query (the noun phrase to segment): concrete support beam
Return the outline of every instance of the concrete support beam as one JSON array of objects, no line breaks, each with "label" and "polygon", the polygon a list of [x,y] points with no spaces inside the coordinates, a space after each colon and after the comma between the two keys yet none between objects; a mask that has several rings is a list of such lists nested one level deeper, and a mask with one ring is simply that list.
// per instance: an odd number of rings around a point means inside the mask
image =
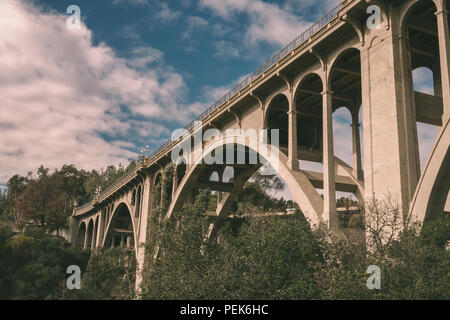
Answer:
[{"label": "concrete support beam", "polygon": [[230,192],[232,191],[234,187],[234,183],[228,183],[212,181],[201,181],[197,182],[197,187],[203,189],[210,189],[211,191]]},{"label": "concrete support beam", "polygon": [[442,126],[443,106],[443,101],[442,97],[438,97],[431,95],[419,92],[414,92],[415,99],[416,113],[416,117],[417,121],[424,123],[438,126]]},{"label": "concrete support beam", "polygon": [[332,106],[333,92],[326,90],[322,93],[323,97],[323,166],[324,170],[323,175],[324,186],[323,190],[324,194],[324,199],[323,220],[327,223],[330,230],[336,230],[339,228],[336,207],[336,196],[335,177],[334,158],[333,135],[332,110]]},{"label": "concrete support beam", "polygon": [[94,249],[96,244],[96,240],[97,234],[96,230],[98,226],[98,219],[97,222],[97,226],[95,222],[97,220],[94,220],[92,232],[91,247],[91,249]]},{"label": "concrete support beam", "polygon": [[358,116],[356,112],[353,112],[352,117],[352,122],[351,126],[352,128],[352,138],[353,160],[353,175],[359,180],[363,180],[362,160],[361,156],[361,152],[360,129],[360,125],[358,120]]},{"label": "concrete support beam", "polygon": [[99,212],[97,223],[96,242],[96,247],[101,247],[102,245],[103,226],[104,220],[103,214],[103,210]]},{"label": "concrete support beam", "polygon": [[87,248],[88,238],[88,224],[86,224],[86,229],[84,241],[83,245],[83,249],[86,249]]},{"label": "concrete support beam", "polygon": [[287,166],[292,170],[299,170],[298,153],[297,120],[297,112],[291,108],[295,108],[291,102],[290,110],[288,113],[289,128],[288,139],[288,161]]},{"label": "concrete support beam", "polygon": [[[336,190],[342,192],[346,192],[355,193],[357,189],[357,186],[351,178],[346,176],[335,175],[335,180]],[[318,189],[323,189],[324,184],[323,177],[323,173],[310,171],[301,170],[309,180],[314,187]]]},{"label": "concrete support beam", "polygon": [[145,179],[143,188],[142,193],[142,211],[138,223],[135,245],[136,257],[137,264],[136,268],[136,292],[139,293],[140,291],[140,286],[142,282],[142,271],[144,266],[145,260],[145,244],[148,239],[147,235],[148,222],[151,221],[150,217],[152,208],[151,207],[152,200],[151,197],[151,179],[148,175]]},{"label": "concrete support beam", "polygon": [[443,101],[444,105],[443,124],[450,116],[450,48],[448,16],[448,11],[446,7],[446,2],[442,0],[442,8],[436,12],[438,32],[440,60],[442,88]]}]

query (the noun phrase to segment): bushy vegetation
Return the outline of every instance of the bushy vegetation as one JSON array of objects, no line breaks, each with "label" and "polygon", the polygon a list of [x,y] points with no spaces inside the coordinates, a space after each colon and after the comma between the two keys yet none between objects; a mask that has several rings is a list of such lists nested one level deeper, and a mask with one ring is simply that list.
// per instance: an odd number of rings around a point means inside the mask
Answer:
[{"label": "bushy vegetation", "polygon": [[17,175],[13,176],[7,183],[7,192],[0,192],[0,220],[7,221],[14,221],[14,225],[22,232],[26,227],[43,228],[49,232],[58,231],[67,227],[68,219],[75,205],[88,202],[94,197],[97,187],[104,189],[118,180],[134,167],[135,163],[132,160],[126,168],[121,165],[117,168],[111,165],[99,172],[95,170],[90,171],[80,170],[73,165],[66,165],[50,174],[50,170],[41,166],[36,173],[30,172],[25,177]]},{"label": "bushy vegetation", "polygon": [[[277,178],[256,176],[246,184],[244,190],[234,201],[232,208],[235,217],[226,219],[216,241],[204,241],[211,222],[207,212],[215,208],[218,194],[203,189],[196,197],[195,201],[177,212],[165,223],[161,218],[169,204],[173,171],[170,167],[164,172],[162,183],[154,194],[165,197],[155,202],[163,204],[151,216],[146,262],[141,274],[143,281],[139,292],[135,292],[136,264],[134,252],[121,248],[86,251],[70,245],[57,234],[65,227],[74,202],[82,203],[92,198],[97,185],[108,186],[132,168],[132,163],[127,169],[110,167],[103,172],[77,170],[74,166],[66,166],[52,173],[41,166],[36,175],[30,174],[26,177],[15,176],[8,181],[8,193],[0,192],[0,299],[134,299],[138,297],[145,299],[450,299],[450,252],[447,247],[450,239],[450,220],[448,216],[426,223],[421,229],[414,225],[407,225],[394,236],[380,232],[380,227],[368,226],[363,230],[361,213],[345,218],[346,227],[360,228],[360,234],[367,233],[368,251],[364,243],[350,243],[337,234],[331,235],[322,228],[313,231],[298,208],[295,214],[283,216],[260,216],[265,212],[279,212],[296,205],[269,195],[271,191],[282,190],[283,186]],[[66,286],[66,270],[69,265],[79,265],[82,272],[81,290],[68,290]],[[376,201],[367,209],[377,214],[377,221],[398,222],[388,215],[399,213],[391,206]],[[382,278],[380,290],[369,290],[366,285],[369,275],[365,272],[370,265],[380,266]],[[353,206],[357,203],[346,199],[338,199],[340,206]]]},{"label": "bushy vegetation", "polygon": [[14,233],[8,223],[0,222],[0,299],[64,299],[68,292],[66,285],[66,280],[67,276],[66,271],[69,265],[79,265],[83,273],[85,269],[89,258],[89,253],[70,245],[62,238],[48,234],[46,231],[40,228],[29,228],[23,233]]},{"label": "bushy vegetation", "polygon": [[[209,223],[204,209],[209,202],[210,192],[202,192],[195,203],[176,213],[172,219],[160,227],[157,259],[148,263],[144,271],[142,294],[143,299],[450,299],[450,252],[445,248],[450,234],[449,216],[427,224],[420,233],[417,226],[410,226],[383,246],[382,250],[367,251],[364,244],[356,245],[330,235],[322,229],[311,231],[307,222],[299,212],[294,216],[276,217],[249,217],[227,221],[216,243],[205,243],[204,239]],[[366,272],[369,265],[376,265],[381,268],[382,280],[381,290],[369,290],[366,284],[369,276]],[[153,242],[148,248],[153,249]]]}]

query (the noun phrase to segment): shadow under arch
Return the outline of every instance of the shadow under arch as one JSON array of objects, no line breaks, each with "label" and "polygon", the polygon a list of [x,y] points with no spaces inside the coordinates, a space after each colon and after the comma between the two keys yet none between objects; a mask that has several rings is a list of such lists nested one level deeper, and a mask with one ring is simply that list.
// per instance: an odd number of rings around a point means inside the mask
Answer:
[{"label": "shadow under arch", "polygon": [[[308,151],[321,152],[322,148],[322,137],[323,133],[322,126],[322,102],[323,82],[322,77],[318,74],[313,72],[304,76],[300,81],[294,92],[294,109],[297,113],[297,142],[299,154],[298,159],[304,159],[303,152]],[[318,161],[322,160],[318,158],[316,159],[307,159],[313,161]]]},{"label": "shadow under arch", "polygon": [[89,220],[87,230],[87,241],[86,246],[87,248],[91,248],[92,247],[92,243],[94,231],[94,222],[92,218],[90,219]]},{"label": "shadow under arch", "polygon": [[283,147],[288,147],[288,119],[289,103],[288,99],[284,93],[278,93],[271,98],[267,105],[264,122],[264,127],[269,130],[269,141],[271,141],[270,133],[272,129],[279,130],[279,145]]},{"label": "shadow under arch", "polygon": [[116,207],[113,212],[106,229],[104,237],[102,241],[102,247],[114,247],[122,245],[124,246],[128,246],[134,250],[137,257],[136,235],[134,221],[131,208],[124,202],[120,202]]},{"label": "shadow under arch", "polygon": [[[252,137],[241,135],[233,135],[235,143],[229,143],[230,136],[221,137],[210,144],[207,147],[189,168],[185,176],[182,180],[177,190],[166,214],[165,220],[169,219],[174,211],[178,210],[182,204],[182,200],[188,190],[195,184],[195,180],[200,174],[205,167],[203,159],[214,150],[220,147],[223,147],[230,144],[237,145],[241,145],[258,154],[266,160],[277,172],[286,184],[287,187],[291,192],[303,213],[309,221],[311,225],[317,225],[322,222],[323,200],[302,171],[291,171],[287,166],[287,156],[283,153],[275,146],[259,146],[258,140]],[[269,152],[260,151],[269,148]]]},{"label": "shadow under arch", "polygon": [[83,220],[79,225],[77,235],[78,233],[77,241],[77,245],[82,247],[84,246],[86,230],[86,224]]}]

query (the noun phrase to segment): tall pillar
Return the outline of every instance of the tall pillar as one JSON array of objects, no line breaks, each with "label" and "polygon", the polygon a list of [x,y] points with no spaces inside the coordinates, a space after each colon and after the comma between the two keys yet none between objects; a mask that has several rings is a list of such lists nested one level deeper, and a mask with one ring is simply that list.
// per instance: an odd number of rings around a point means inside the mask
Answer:
[{"label": "tall pillar", "polygon": [[351,123],[352,130],[352,136],[353,158],[353,175],[359,180],[363,180],[362,162],[361,155],[360,131],[360,125],[358,120],[358,116],[356,112],[353,112],[352,117],[352,125]]},{"label": "tall pillar", "polygon": [[444,110],[443,117],[443,124],[450,116],[450,51],[450,47],[448,17],[448,11],[446,7],[446,1],[442,1],[442,8],[438,10],[435,14],[437,18],[437,23],[439,43],[440,63],[442,87],[443,103]]},{"label": "tall pillar", "polygon": [[330,230],[337,230],[339,227],[336,206],[335,170],[334,159],[333,134],[332,115],[332,91],[326,90],[322,92],[323,100],[323,151],[322,149],[323,157],[323,181],[324,203],[324,209],[323,211],[324,219],[327,223]]},{"label": "tall pillar", "polygon": [[101,239],[102,241],[103,229],[103,223],[104,219],[103,214],[104,216],[104,210],[102,210],[99,215],[97,222],[96,243],[96,247],[100,247],[102,246]]},{"label": "tall pillar", "polygon": [[158,205],[162,206],[163,204],[163,200],[165,195],[164,190],[164,186],[163,177],[161,180],[161,185],[160,183],[161,188],[160,193],[160,204]]},{"label": "tall pillar", "polygon": [[[96,226],[95,221],[94,219],[92,233],[91,246],[91,250],[95,248],[96,242],[96,237],[97,235],[96,230],[97,224]],[[97,223],[98,225],[98,220]]]},{"label": "tall pillar", "polygon": [[177,184],[178,180],[177,175],[177,168],[176,165],[174,171],[173,176],[172,193],[172,201],[175,197],[175,194],[177,190],[178,186]]},{"label": "tall pillar", "polygon": [[83,249],[86,249],[87,248],[88,236],[88,224],[86,227],[85,237],[84,240]]},{"label": "tall pillar", "polygon": [[151,189],[151,177],[147,176],[144,182],[144,185],[142,191],[142,209],[136,233],[136,241],[135,246],[137,266],[136,267],[136,281],[135,286],[138,296],[140,292],[140,288],[143,278],[142,271],[144,267],[145,259],[145,245],[149,239],[147,239],[148,233],[148,224],[151,224],[150,217],[152,208]]},{"label": "tall pillar", "polygon": [[288,131],[289,129],[288,144],[288,162],[287,164],[290,170],[299,170],[298,156],[298,152],[297,121],[297,112],[291,100],[288,115],[289,126]]},{"label": "tall pillar", "polygon": [[364,132],[364,178],[365,196],[366,200],[374,199],[381,200],[389,198],[398,204],[400,212],[407,215],[409,208],[409,204],[414,194],[419,177],[417,135],[412,83],[409,75],[411,74],[405,44],[406,39],[394,31],[400,29],[395,26],[399,23],[398,18],[393,17],[393,27],[388,30],[381,29],[374,35],[367,35],[373,38],[370,45],[361,52],[361,77]]}]

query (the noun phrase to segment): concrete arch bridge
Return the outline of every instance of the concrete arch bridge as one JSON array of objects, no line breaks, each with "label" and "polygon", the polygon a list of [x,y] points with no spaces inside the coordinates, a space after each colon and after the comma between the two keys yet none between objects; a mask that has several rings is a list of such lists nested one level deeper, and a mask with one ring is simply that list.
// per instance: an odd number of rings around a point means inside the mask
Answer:
[{"label": "concrete arch bridge", "polygon": [[[167,142],[138,164],[132,171],[89,203],[75,209],[72,216],[72,242],[84,247],[127,246],[135,251],[139,264],[143,264],[145,253],[142,245],[151,234],[154,213],[164,198],[171,201],[165,219],[185,203],[193,200],[200,189],[208,188],[220,194],[215,216],[207,237],[214,239],[223,219],[230,214],[229,205],[245,183],[265,162],[269,162],[283,179],[302,211],[313,226],[324,222],[331,231],[339,231],[336,197],[337,190],[352,193],[362,202],[371,197],[381,198],[388,193],[397,197],[402,213],[422,222],[449,211],[449,157],[450,75],[449,0],[414,0],[378,1],[346,0],[275,55],[207,110],[185,127],[184,136]],[[340,108],[348,110],[352,119],[352,164],[348,164],[335,156],[332,115]],[[427,163],[421,173],[417,127],[418,122],[435,126],[438,134]],[[428,68],[433,76],[433,94],[427,94],[415,91],[413,72],[418,68]],[[175,168],[171,192],[163,192],[163,169],[171,165]],[[376,4],[381,10],[381,24],[369,27],[367,8]],[[302,161],[319,162],[324,169],[320,172],[309,171],[302,167]],[[269,130],[266,141],[248,133],[253,130],[258,133],[262,129]],[[222,179],[226,167],[231,167],[234,174],[232,182]],[[192,151],[180,151],[183,145],[190,145],[197,140]],[[216,171],[219,181],[211,181],[210,177]],[[360,112],[364,129],[360,137]],[[195,138],[197,132],[211,133]],[[256,156],[264,161],[250,162]],[[232,151],[224,155],[220,155],[223,149]],[[244,161],[228,161],[233,157]]]}]

